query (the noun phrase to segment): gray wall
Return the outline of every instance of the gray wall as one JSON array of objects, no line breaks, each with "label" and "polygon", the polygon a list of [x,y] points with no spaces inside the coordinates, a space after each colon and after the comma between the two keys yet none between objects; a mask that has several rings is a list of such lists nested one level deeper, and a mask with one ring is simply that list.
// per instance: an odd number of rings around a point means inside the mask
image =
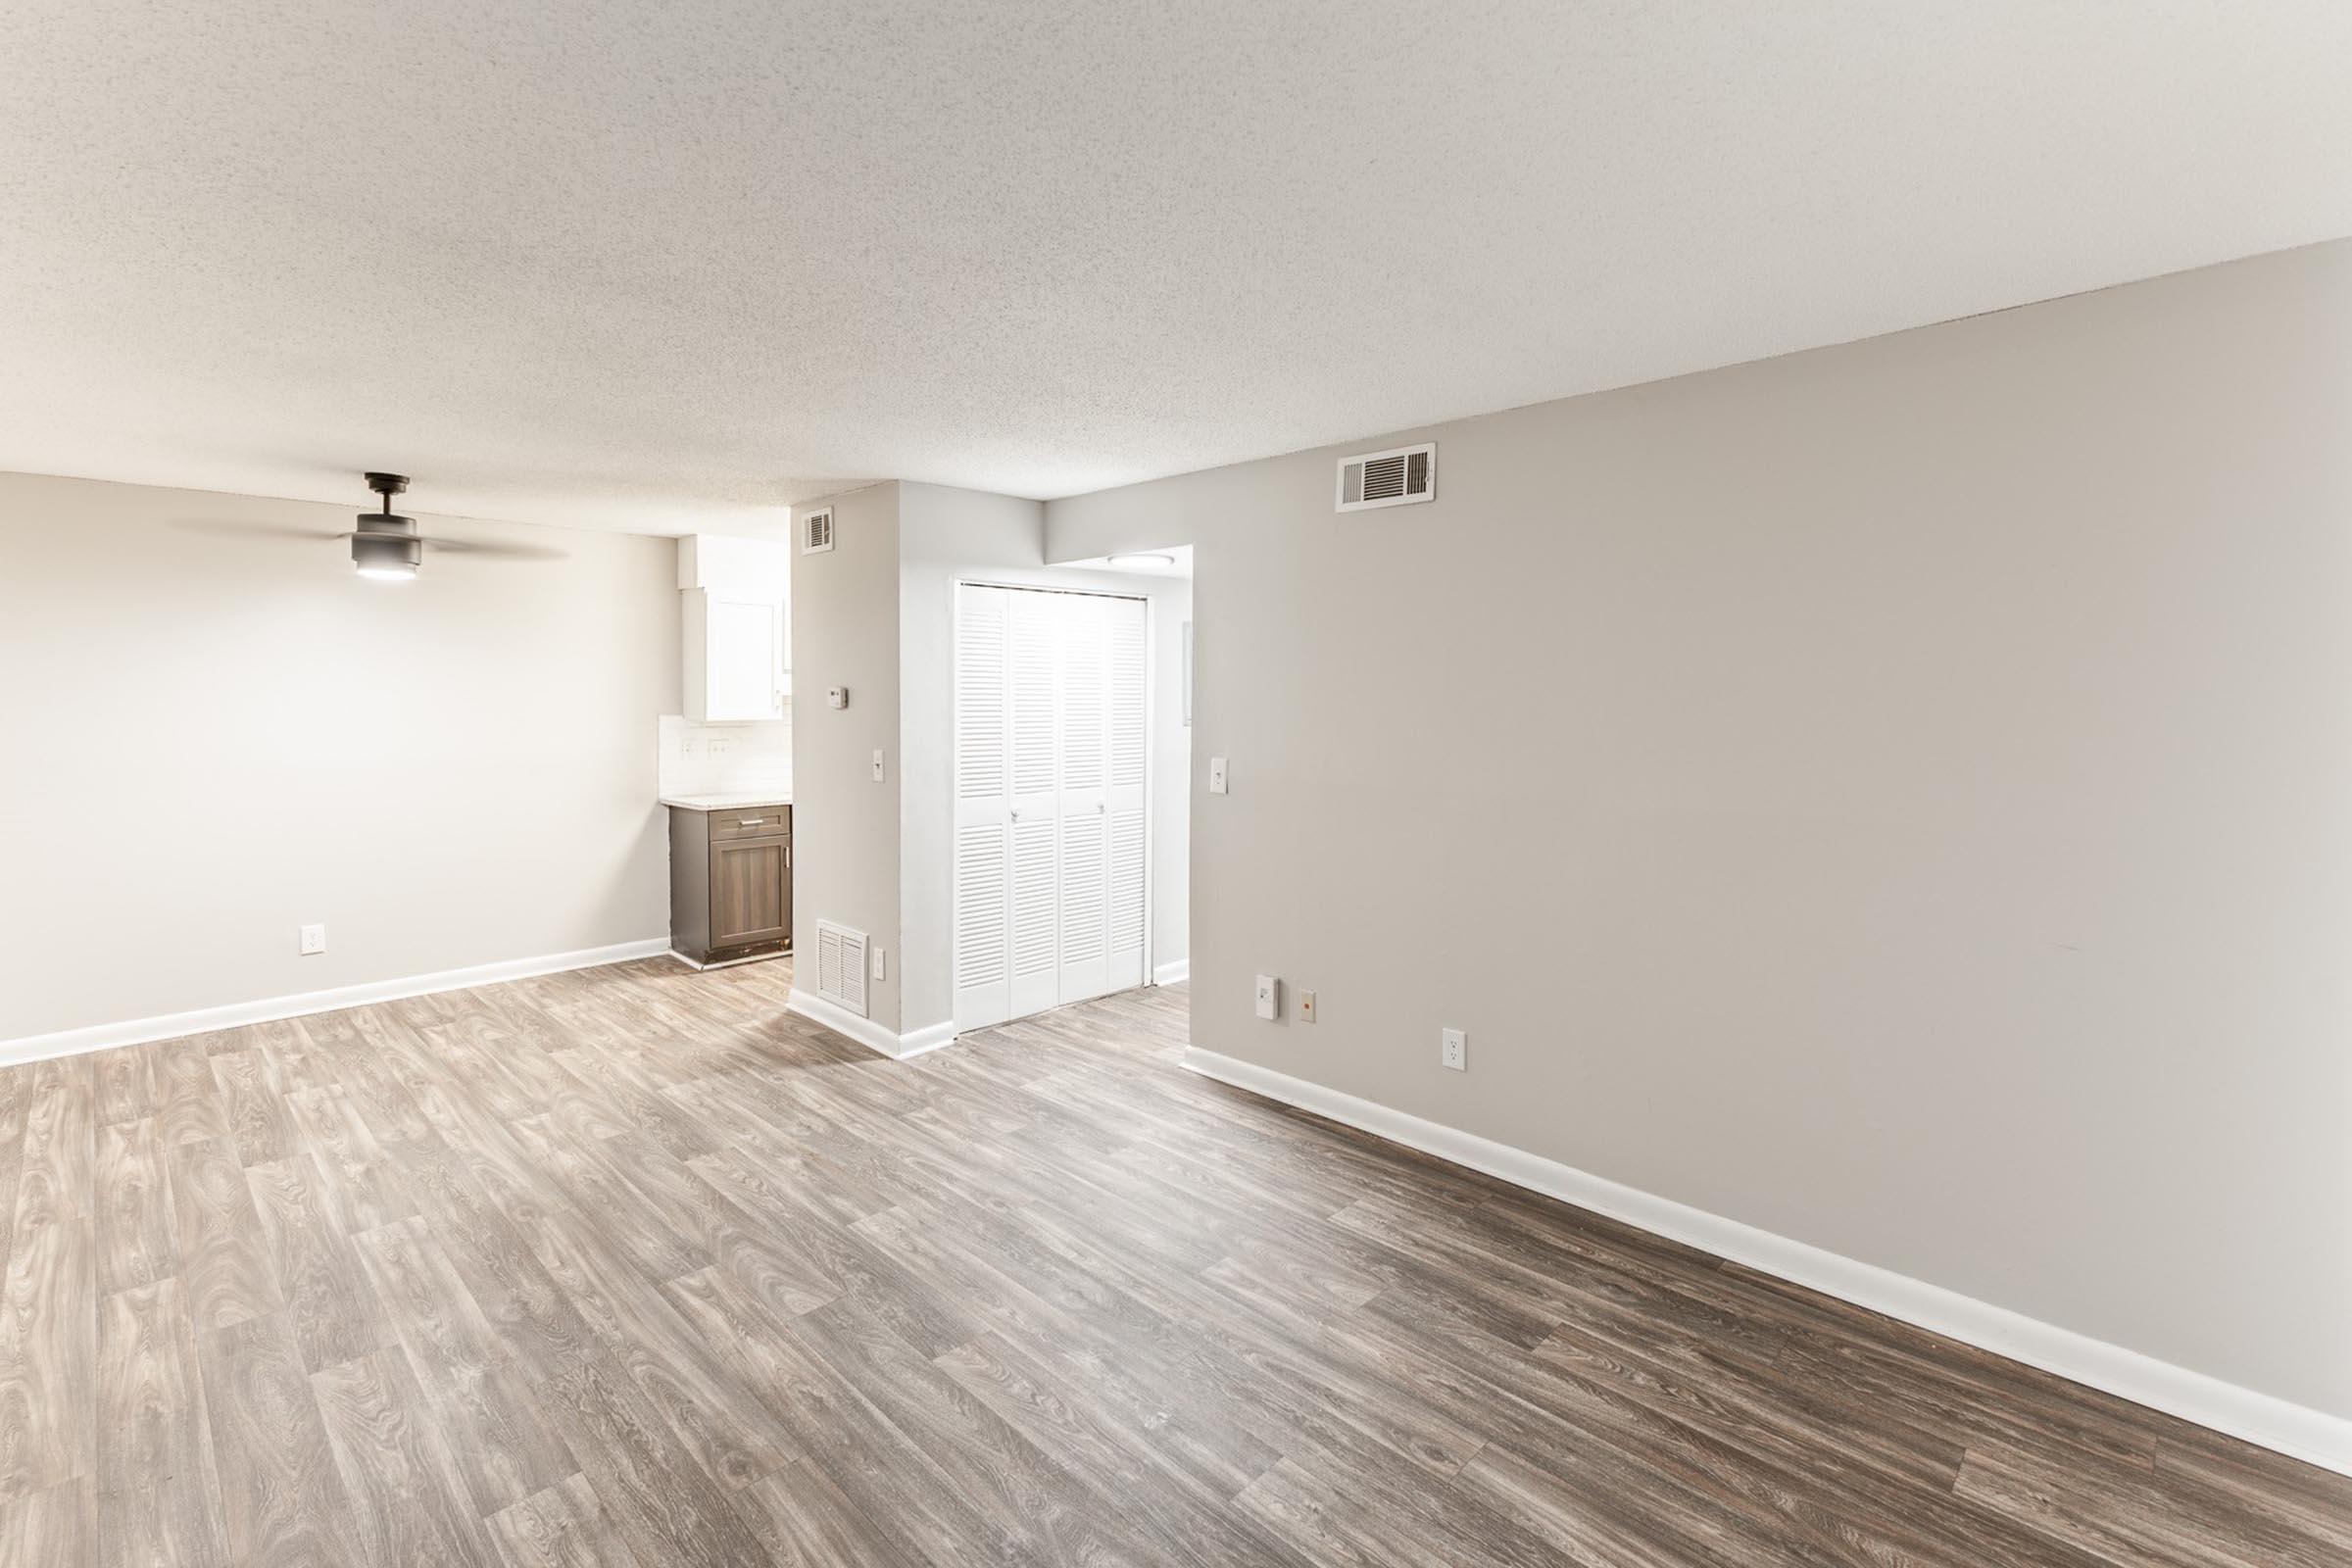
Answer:
[{"label": "gray wall", "polygon": [[[871,945],[892,953],[886,980],[868,980],[868,1016],[893,1032],[900,1030],[899,889],[900,683],[898,593],[900,486],[892,481],[833,497],[836,546],[832,551],[793,556],[792,590],[795,945],[804,957],[795,984],[813,994],[815,921],[825,918],[867,933]],[[825,692],[835,685],[850,688],[848,708],[828,708]],[[869,764],[876,749],[886,756],[885,781],[873,783]],[[794,508],[795,520],[824,502]]]},{"label": "gray wall", "polygon": [[[2352,1415],[2352,244],[2332,244],[1740,368],[1049,504],[1049,560],[1194,540],[1200,599],[1194,855],[1195,1042],[2261,1391]],[[1441,441],[1439,500],[1419,507],[1335,516],[1332,458],[1426,435]],[[1314,1027],[1253,1019],[1250,976],[1262,969],[1321,992]],[[1437,1032],[1469,1029],[1470,1071],[1437,1066]],[[1233,758],[1232,795],[1200,793],[1209,755]]]},{"label": "gray wall", "polygon": [[[665,839],[657,797],[656,716],[679,706],[679,615],[671,540],[605,532],[517,528],[425,517],[427,533],[517,541],[561,552],[560,560],[433,555],[412,583],[362,581],[338,540],[360,509],[8,473],[0,476],[0,1041],[662,937],[667,932]],[[327,954],[298,956],[299,925],[327,924]]]},{"label": "gray wall", "polygon": [[953,794],[955,586],[961,579],[1097,589],[1152,599],[1154,670],[1152,810],[1152,962],[1155,968],[1185,959],[1189,952],[1189,730],[1182,722],[1177,662],[1182,622],[1192,614],[1191,583],[1129,574],[1044,568],[1043,504],[976,491],[909,482],[901,485],[901,746],[906,760],[902,794],[903,1029],[907,1032],[950,1019],[953,1012]]}]

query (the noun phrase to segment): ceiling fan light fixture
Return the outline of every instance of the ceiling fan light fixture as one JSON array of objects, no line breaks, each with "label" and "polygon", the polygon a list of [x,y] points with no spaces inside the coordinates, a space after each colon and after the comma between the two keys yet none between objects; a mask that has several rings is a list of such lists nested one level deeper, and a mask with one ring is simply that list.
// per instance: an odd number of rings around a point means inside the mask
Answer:
[{"label": "ceiling fan light fixture", "polygon": [[408,480],[402,475],[370,472],[365,476],[369,487],[383,497],[382,511],[359,514],[357,531],[351,536],[352,557],[359,575],[372,580],[409,580],[416,576],[421,561],[423,543],[414,518],[389,512],[390,497],[407,489]]},{"label": "ceiling fan light fixture", "polygon": [[378,580],[406,579],[416,576],[421,558],[423,545],[413,518],[381,514],[360,514],[359,530],[351,537],[352,557],[360,575]]}]

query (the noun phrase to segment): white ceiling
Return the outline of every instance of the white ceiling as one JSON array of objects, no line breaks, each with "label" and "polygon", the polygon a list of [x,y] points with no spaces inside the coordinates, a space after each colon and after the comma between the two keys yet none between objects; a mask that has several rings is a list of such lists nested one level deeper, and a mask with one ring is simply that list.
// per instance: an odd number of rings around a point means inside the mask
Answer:
[{"label": "white ceiling", "polygon": [[756,526],[778,504],[884,475],[1047,497],[1819,345],[2352,232],[2352,7],[2341,0],[1724,0],[1401,4],[1191,0],[1176,6],[407,1],[389,6],[38,0],[9,9],[0,60],[0,467],[364,503],[356,469],[412,471],[415,510],[654,530]]}]

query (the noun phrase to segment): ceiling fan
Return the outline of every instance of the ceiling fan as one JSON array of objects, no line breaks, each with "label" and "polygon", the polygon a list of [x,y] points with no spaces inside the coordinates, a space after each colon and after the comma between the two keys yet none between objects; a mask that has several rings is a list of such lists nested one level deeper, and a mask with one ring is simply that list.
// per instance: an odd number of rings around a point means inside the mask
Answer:
[{"label": "ceiling fan", "polygon": [[541,545],[422,536],[416,519],[391,512],[391,497],[404,492],[410,483],[408,476],[370,471],[363,476],[368,486],[382,498],[376,512],[358,514],[356,531],[348,532],[240,520],[190,519],[171,525],[212,535],[348,542],[354,565],[363,577],[380,580],[407,580],[416,577],[424,551],[463,553],[484,560],[544,561],[564,559],[566,552]]},{"label": "ceiling fan", "polygon": [[424,542],[415,518],[391,513],[391,497],[406,491],[410,482],[406,475],[369,471],[363,476],[368,488],[381,498],[378,513],[358,514],[358,530],[349,536],[354,563],[360,576],[379,580],[407,580],[415,577],[421,561]]},{"label": "ceiling fan", "polygon": [[358,514],[356,531],[343,537],[348,538],[355,566],[361,576],[377,580],[406,580],[415,578],[426,547],[438,552],[460,552],[504,559],[558,559],[563,553],[539,547],[500,544],[422,536],[415,518],[391,512],[391,498],[408,490],[409,476],[370,470],[363,475],[367,486],[380,497],[378,512]]}]

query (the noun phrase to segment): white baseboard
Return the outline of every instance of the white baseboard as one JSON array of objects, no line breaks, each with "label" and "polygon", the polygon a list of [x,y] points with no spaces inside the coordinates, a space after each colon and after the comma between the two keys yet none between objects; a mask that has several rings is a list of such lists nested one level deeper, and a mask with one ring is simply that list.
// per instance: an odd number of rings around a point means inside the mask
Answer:
[{"label": "white baseboard", "polygon": [[1152,981],[1153,985],[1166,986],[1181,983],[1189,979],[1190,966],[1189,957],[1158,965],[1153,970]]},{"label": "white baseboard", "polygon": [[952,1021],[939,1023],[901,1036],[876,1021],[852,1013],[832,1003],[796,987],[788,996],[786,1008],[891,1058],[905,1060],[951,1044],[957,1033]]},{"label": "white baseboard", "polygon": [[2338,1473],[2352,1475],[2352,1421],[2265,1395],[1793,1240],[1607,1180],[1533,1153],[1239,1059],[1195,1048],[1187,1051],[1183,1064],[1193,1071],[1382,1137],[2023,1363]]},{"label": "white baseboard", "polygon": [[0,1041],[0,1065],[8,1065],[323,1012],[413,997],[653,956],[669,952],[669,939],[664,937],[209,1007]]},{"label": "white baseboard", "polygon": [[899,1037],[899,1048],[894,1054],[902,1060],[920,1055],[952,1044],[957,1036],[957,1031],[953,1021],[944,1021]]}]

